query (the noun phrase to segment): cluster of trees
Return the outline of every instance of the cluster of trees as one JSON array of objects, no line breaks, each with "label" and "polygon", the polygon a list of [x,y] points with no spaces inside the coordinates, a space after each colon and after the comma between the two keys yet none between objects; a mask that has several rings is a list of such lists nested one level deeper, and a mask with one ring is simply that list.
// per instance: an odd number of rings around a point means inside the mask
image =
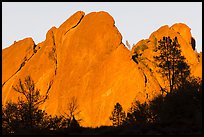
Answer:
[{"label": "cluster of trees", "polygon": [[[132,125],[140,126],[154,123],[156,124],[160,123],[161,124],[165,123],[172,124],[188,121],[189,122],[199,122],[193,124],[201,124],[202,119],[202,85],[202,81],[199,79],[192,79],[186,86],[184,90],[182,89],[184,88],[179,88],[171,93],[166,94],[165,96],[161,94],[157,96],[152,100],[148,102],[141,103],[137,100],[135,99],[132,104],[126,115],[126,113],[123,109],[121,104],[117,102],[111,114],[110,119],[112,122],[113,126]],[[199,120],[198,116],[201,116]]]},{"label": "cluster of trees", "polygon": [[[161,94],[156,97],[151,101],[142,103],[135,99],[127,113],[123,109],[121,104],[117,102],[109,118],[114,126],[109,128],[117,133],[122,130],[114,130],[120,127],[124,128],[127,127],[134,127],[132,131],[137,133],[143,131],[144,127],[158,128],[159,132],[167,132],[165,127],[172,128],[174,129],[169,132],[174,132],[191,133],[196,132],[201,133],[202,129],[202,80],[198,78],[194,78],[190,76],[190,70],[188,65],[185,61],[185,57],[181,55],[180,46],[176,37],[173,40],[169,37],[163,37],[163,39],[158,42],[159,44],[154,51],[158,53],[154,58],[158,68],[158,72],[164,77],[169,84],[166,88],[161,88]],[[7,102],[5,106],[2,106],[2,128],[3,134],[20,134],[25,131],[34,129],[50,131],[56,131],[60,129],[67,129],[74,130],[80,127],[80,123],[81,119],[77,119],[74,117],[80,113],[76,97],[72,97],[69,102],[67,112],[59,116],[54,116],[48,115],[45,111],[40,109],[40,107],[48,98],[48,93],[44,96],[40,95],[40,90],[36,88],[34,82],[28,75],[23,82],[19,78],[19,83],[12,88],[23,96],[15,103],[13,102]],[[107,130],[104,126],[101,130]],[[139,129],[138,132],[134,129]],[[88,129],[88,132],[92,131]],[[95,129],[99,132],[97,128]],[[162,128],[165,128],[163,131]]]},{"label": "cluster of trees", "polygon": [[[170,85],[166,88],[161,89],[161,94],[160,94],[152,100],[148,102],[140,103],[137,99],[133,102],[131,107],[126,114],[123,109],[121,105],[117,102],[111,115],[110,118],[114,127],[126,126],[144,127],[151,126],[149,125],[156,127],[160,126],[160,130],[165,126],[174,128],[178,132],[188,133],[191,132],[197,132],[201,133],[202,129],[202,80],[199,78],[195,78],[190,76],[190,70],[188,65],[185,61],[185,57],[181,55],[180,46],[176,36],[173,40],[169,37],[163,37],[163,39],[159,41],[159,45],[157,46],[155,50],[158,54],[154,58],[157,65],[159,69],[159,73],[166,79],[169,84]],[[166,91],[166,95],[162,94]],[[187,129],[180,129],[184,127]]]},{"label": "cluster of trees", "polygon": [[62,128],[75,128],[80,127],[79,123],[81,119],[76,120],[74,117],[80,113],[76,97],[72,97],[69,103],[68,102],[68,107],[67,112],[63,115],[57,116],[53,116],[49,115],[43,110],[38,107],[43,104],[47,99],[48,95],[44,96],[40,95],[40,90],[35,87],[35,83],[34,82],[31,78],[30,76],[27,76],[23,82],[20,78],[18,85],[14,86],[13,87],[14,90],[22,95],[21,99],[19,96],[17,103],[11,102],[11,101],[6,103],[2,108],[2,124],[3,134],[18,134],[20,132],[24,132],[27,130],[37,129],[40,130],[56,130]]}]

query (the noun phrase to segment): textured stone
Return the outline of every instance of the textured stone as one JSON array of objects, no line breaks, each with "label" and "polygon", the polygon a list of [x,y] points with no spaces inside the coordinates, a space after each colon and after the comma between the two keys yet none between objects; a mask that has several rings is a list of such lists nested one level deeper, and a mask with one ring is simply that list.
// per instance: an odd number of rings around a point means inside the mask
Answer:
[{"label": "textured stone", "polygon": [[[108,13],[103,11],[99,12],[92,12],[87,15],[82,11],[78,11],[65,21],[59,28],[53,27],[47,32],[45,41],[40,43],[35,46],[34,42],[30,38],[18,42],[3,50],[2,63],[3,68],[2,73],[2,103],[5,104],[8,100],[17,101],[17,97],[21,96],[13,90],[12,86],[17,84],[19,78],[24,79],[25,76],[29,75],[33,78],[42,95],[49,94],[48,100],[40,107],[49,114],[56,115],[60,115],[67,111],[67,104],[74,95],[77,98],[81,114],[75,117],[84,119],[80,124],[83,126],[98,126],[111,124],[109,117],[114,106],[118,101],[127,113],[133,100],[136,99],[142,102],[150,100],[160,92],[160,87],[165,85],[162,78],[157,73],[153,62],[154,48],[157,44],[157,40],[167,35],[173,36],[177,36],[182,47],[182,52],[188,60],[189,64],[194,68],[193,74],[197,76],[201,76],[202,61],[200,61],[197,53],[193,51],[189,41],[191,37],[190,29],[184,25],[178,24],[171,27],[164,26],[151,34],[150,39],[142,40],[135,45],[131,52],[126,48],[122,42],[122,37],[115,25],[115,21]],[[141,55],[137,64],[132,58],[136,51]],[[16,74],[15,73],[23,62],[24,57],[30,57]],[[184,52],[183,50],[189,50]]]},{"label": "textured stone", "polygon": [[[150,35],[149,39],[142,40],[140,41],[135,45],[133,47],[131,52],[134,57],[135,53],[140,54],[139,59],[139,66],[143,66],[147,68],[151,69],[152,75],[146,77],[155,77],[160,86],[164,88],[165,86],[166,88],[167,84],[161,74],[157,73],[158,68],[154,65],[154,61],[153,57],[158,53],[154,52],[154,48],[158,45],[158,41],[164,37],[164,36],[168,37],[169,35],[172,39],[176,36],[181,47],[181,53],[186,59],[187,64],[190,66],[191,71],[191,75],[193,76],[202,78],[202,62],[200,59],[199,55],[202,57],[202,54],[199,54],[195,51],[193,49],[191,44],[191,40],[192,38],[190,30],[191,30],[188,26],[182,23],[176,23],[170,27],[167,25],[165,25],[161,27]],[[145,69],[141,69],[144,71],[145,73]]]}]

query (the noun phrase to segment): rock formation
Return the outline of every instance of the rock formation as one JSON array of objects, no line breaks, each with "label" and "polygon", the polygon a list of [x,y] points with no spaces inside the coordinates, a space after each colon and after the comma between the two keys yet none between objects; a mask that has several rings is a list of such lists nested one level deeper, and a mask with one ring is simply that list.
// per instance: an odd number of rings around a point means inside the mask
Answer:
[{"label": "rock formation", "polygon": [[[165,26],[152,33],[149,39],[140,41],[133,48],[130,52],[122,42],[122,37],[115,25],[114,19],[106,12],[93,12],[86,15],[83,11],[78,11],[65,21],[59,28],[53,27],[47,32],[45,40],[37,45],[33,42],[32,38],[28,38],[18,41],[2,51],[2,103],[5,104],[8,100],[17,101],[17,97],[21,96],[11,88],[17,84],[19,78],[24,79],[25,76],[30,75],[33,79],[43,95],[48,94],[48,100],[41,106],[48,114],[59,115],[67,111],[67,105],[69,101],[73,96],[77,98],[81,112],[78,117],[83,119],[81,126],[90,126],[94,127],[98,126],[111,124],[109,117],[116,102],[120,102],[126,112],[130,107],[132,102],[135,98],[142,102],[148,100],[150,100],[160,92],[160,88],[165,85],[160,75],[156,73],[152,58],[154,54],[153,49],[157,44],[157,41],[165,35],[173,36],[177,36],[182,48],[182,53],[186,58],[188,62],[191,66],[193,75],[201,77],[202,73],[202,63],[201,58],[202,54],[198,54],[192,49],[190,28],[184,24],[176,24],[171,27]],[[137,54],[139,55],[137,64],[133,57]]]},{"label": "rock formation", "polygon": [[[155,56],[157,52],[154,52],[154,48],[158,45],[158,41],[164,37],[162,36],[169,36],[173,39],[176,36],[181,47],[181,53],[186,59],[187,64],[190,66],[191,71],[191,75],[193,76],[202,78],[202,60],[200,60],[202,57],[202,53],[198,53],[193,49],[192,40],[193,39],[194,39],[191,35],[190,28],[186,25],[182,23],[177,23],[170,27],[167,25],[165,25],[161,27],[150,35],[149,39],[142,40],[137,43],[137,44],[133,46],[132,51],[132,55],[134,60],[138,59],[137,60],[139,66],[150,69],[152,73],[152,76],[156,78],[158,82],[161,87],[165,87],[167,85],[166,84],[160,74],[157,73],[157,69],[155,65],[154,66],[154,61],[153,56]],[[141,69],[144,70],[146,69]]]}]

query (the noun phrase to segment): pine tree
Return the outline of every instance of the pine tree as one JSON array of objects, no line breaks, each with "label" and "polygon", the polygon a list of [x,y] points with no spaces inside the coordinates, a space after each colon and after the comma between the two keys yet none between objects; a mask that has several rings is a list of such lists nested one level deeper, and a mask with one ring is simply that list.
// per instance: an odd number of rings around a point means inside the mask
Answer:
[{"label": "pine tree", "polygon": [[118,103],[117,102],[115,106],[114,107],[114,111],[113,109],[112,114],[109,118],[112,122],[113,124],[113,126],[119,126],[123,124],[126,118],[125,112],[123,110],[122,106]]},{"label": "pine tree", "polygon": [[132,105],[130,109],[127,114],[126,123],[130,125],[143,125],[149,123],[147,122],[151,122],[151,112],[149,110],[149,106],[146,102],[142,103],[141,103],[137,100],[135,100],[132,104]]},{"label": "pine tree", "polygon": [[159,53],[159,55],[158,56],[154,56],[154,58],[156,62],[158,67],[160,68],[159,71],[162,75],[165,79],[166,78],[169,84],[169,91],[171,92],[175,89],[182,86],[183,85],[185,85],[186,79],[189,76],[190,72],[188,64],[185,61],[185,57],[181,55],[180,45],[178,42],[178,40],[176,36],[173,40],[169,37],[163,37],[163,40],[158,41],[159,45],[156,47],[155,51]]}]

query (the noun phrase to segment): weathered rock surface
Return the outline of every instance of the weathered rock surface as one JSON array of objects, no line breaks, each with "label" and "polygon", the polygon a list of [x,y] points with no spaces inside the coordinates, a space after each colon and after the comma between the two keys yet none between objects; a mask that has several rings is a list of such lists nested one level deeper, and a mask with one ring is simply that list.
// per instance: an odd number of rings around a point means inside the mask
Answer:
[{"label": "weathered rock surface", "polygon": [[2,78],[2,83],[4,83],[8,81],[10,77],[16,73],[23,67],[25,63],[31,56],[33,52],[34,45],[35,45],[33,40],[31,39],[33,38],[26,38],[17,42],[13,42],[15,43],[8,48],[5,48],[2,53],[2,56],[5,57],[2,61],[2,69],[3,73]]},{"label": "weathered rock surface", "polygon": [[[117,101],[121,104],[126,112],[135,98],[142,102],[146,100],[151,100],[154,96],[160,92],[160,86],[165,86],[165,83],[162,83],[162,78],[156,73],[154,65],[152,61],[153,49],[159,39],[166,35],[177,36],[182,47],[182,51],[189,63],[194,69],[193,74],[197,76],[201,76],[202,61],[199,61],[200,58],[196,52],[192,50],[190,43],[191,36],[190,29],[186,26],[182,24],[176,24],[170,28],[167,26],[162,27],[151,35],[149,39],[140,41],[130,52],[122,42],[122,37],[115,25],[114,19],[106,12],[92,12],[87,15],[82,11],[78,11],[63,23],[59,28],[53,27],[47,32],[45,41],[35,45],[32,39],[28,38],[20,41],[3,50],[2,63],[3,68],[2,73],[2,100],[4,105],[8,100],[16,101],[19,94],[14,91],[11,87],[17,84],[19,78],[24,79],[25,76],[30,75],[34,80],[42,95],[49,94],[48,100],[43,104],[42,108],[46,110],[48,114],[57,115],[64,114],[67,109],[67,105],[71,97],[75,96],[78,100],[79,108],[82,111],[78,117],[83,119],[81,126],[98,126],[111,124],[109,117]],[[132,58],[136,49],[141,55],[137,64]],[[20,67],[23,62],[25,63]]]},{"label": "weathered rock surface", "polygon": [[[159,83],[159,85],[163,88],[167,86],[161,74],[157,73],[157,68],[154,61],[153,57],[157,54],[154,50],[157,45],[158,45],[158,41],[164,37],[164,36],[168,37],[169,35],[172,39],[176,37],[178,38],[178,41],[181,47],[181,53],[186,59],[187,64],[190,66],[191,71],[191,75],[193,76],[202,78],[202,62],[201,57],[202,59],[202,53],[197,53],[194,49],[193,51],[192,42],[192,38],[190,30],[191,30],[188,26],[182,23],[176,23],[170,27],[167,25],[165,25],[161,27],[150,35],[149,39],[142,40],[137,43],[137,44],[133,46],[132,51],[133,58],[134,56],[138,56],[137,61],[138,59],[138,65],[150,69],[152,73],[151,72],[152,75],[147,77],[152,76],[156,78]],[[148,72],[144,70],[146,69],[142,69],[144,73]]]}]

